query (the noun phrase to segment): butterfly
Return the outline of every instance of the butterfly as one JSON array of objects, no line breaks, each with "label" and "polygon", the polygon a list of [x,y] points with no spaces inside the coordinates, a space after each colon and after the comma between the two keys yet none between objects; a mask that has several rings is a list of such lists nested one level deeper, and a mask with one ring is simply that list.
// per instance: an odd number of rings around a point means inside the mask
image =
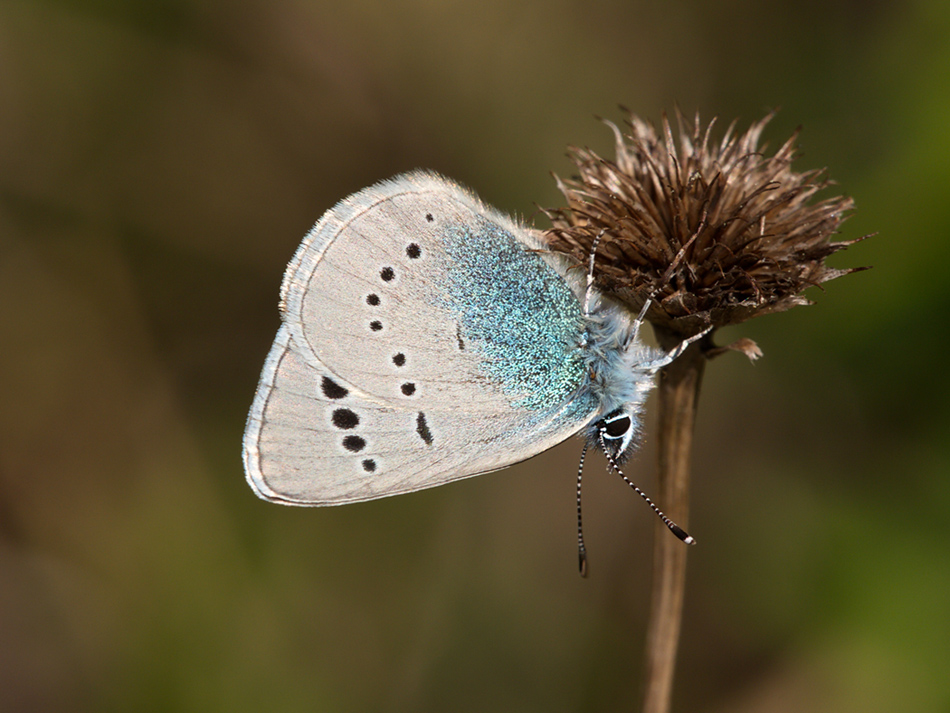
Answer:
[{"label": "butterfly", "polygon": [[[247,481],[257,495],[269,501],[292,505],[324,506],[364,501],[423,489],[495,470],[528,459],[579,433],[586,439],[579,472],[589,446],[599,448],[616,471],[637,445],[643,405],[658,370],[676,358],[699,334],[666,353],[645,345],[638,337],[648,303],[637,317],[593,287],[594,249],[587,274],[567,257],[547,250],[539,234],[480,201],[474,194],[436,173],[418,171],[394,177],[353,194],[328,211],[306,236],[285,271],[280,294],[281,325],[265,363],[244,433],[243,452]],[[681,540],[694,541],[623,475]],[[580,527],[580,480],[578,476],[578,522],[582,574],[587,568]]]}]

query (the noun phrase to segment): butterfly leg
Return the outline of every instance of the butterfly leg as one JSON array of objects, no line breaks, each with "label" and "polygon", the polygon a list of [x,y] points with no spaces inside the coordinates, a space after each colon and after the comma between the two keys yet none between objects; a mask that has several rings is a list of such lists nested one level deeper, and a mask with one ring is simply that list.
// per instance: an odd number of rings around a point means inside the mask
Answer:
[{"label": "butterfly leg", "polygon": [[712,331],[714,327],[710,326],[702,331],[682,341],[671,350],[661,357],[650,362],[643,367],[650,371],[656,371],[666,366],[671,363],[685,351],[688,346],[697,341]]}]

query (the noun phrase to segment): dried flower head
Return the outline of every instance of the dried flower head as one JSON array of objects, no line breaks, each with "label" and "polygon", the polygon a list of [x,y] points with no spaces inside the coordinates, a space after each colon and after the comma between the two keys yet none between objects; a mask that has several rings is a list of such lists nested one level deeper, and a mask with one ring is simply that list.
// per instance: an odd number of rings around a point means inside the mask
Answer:
[{"label": "dried flower head", "polygon": [[792,170],[797,132],[771,157],[759,145],[760,136],[773,113],[754,123],[744,135],[736,135],[734,121],[717,146],[710,141],[715,119],[703,128],[697,113],[692,128],[677,111],[678,149],[668,118],[664,114],[661,137],[652,125],[631,114],[626,135],[608,121],[616,136],[616,159],[612,162],[587,149],[573,147],[568,151],[580,174],[571,180],[556,179],[569,207],[546,211],[554,226],[545,235],[552,248],[587,264],[594,238],[601,236],[596,253],[595,281],[600,289],[637,310],[652,293],[654,301],[646,318],[657,327],[675,335],[689,336],[709,325],[720,327],[810,302],[800,294],[806,289],[859,269],[833,269],[824,264],[825,258],[857,241],[835,242],[829,241],[853,207],[852,199],[842,196],[813,201],[815,194],[832,184],[820,169],[797,173]]}]

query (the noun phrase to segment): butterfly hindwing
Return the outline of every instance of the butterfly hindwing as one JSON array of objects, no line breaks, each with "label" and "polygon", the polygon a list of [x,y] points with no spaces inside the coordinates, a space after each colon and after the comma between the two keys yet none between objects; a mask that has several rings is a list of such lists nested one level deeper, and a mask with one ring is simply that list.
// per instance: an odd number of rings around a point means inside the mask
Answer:
[{"label": "butterfly hindwing", "polygon": [[388,407],[366,398],[304,359],[286,326],[281,328],[266,363],[248,421],[244,442],[245,471],[252,488],[264,499],[296,505],[328,505],[367,500],[426,488],[510,465],[553,446],[577,430],[577,417],[569,407],[559,412],[535,415],[525,423],[514,413],[472,417],[464,409],[422,410]]}]

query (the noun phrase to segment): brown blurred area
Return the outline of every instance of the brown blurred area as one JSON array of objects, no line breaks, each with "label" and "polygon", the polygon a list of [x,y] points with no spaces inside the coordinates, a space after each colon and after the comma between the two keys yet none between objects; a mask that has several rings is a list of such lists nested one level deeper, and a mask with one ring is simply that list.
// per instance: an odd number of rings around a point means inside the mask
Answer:
[{"label": "brown blurred area", "polygon": [[[835,258],[837,266],[875,265],[809,295],[818,305],[734,328],[719,339],[755,338],[766,354],[754,367],[731,355],[710,364],[698,422],[689,588],[674,711],[947,711],[950,650],[950,459],[944,334],[950,297],[945,211],[950,195],[950,13],[944,3],[640,2],[486,2],[246,0],[9,0],[0,10],[0,708],[17,711],[508,711],[588,711],[637,709],[653,523],[646,508],[596,462],[586,480],[585,515],[593,578],[577,578],[573,508],[577,441],[502,473],[391,500],[324,510],[291,509],[259,502],[244,483],[240,455],[244,419],[278,321],[277,294],[284,265],[319,214],[354,190],[413,167],[432,168],[469,185],[494,206],[545,225],[536,208],[561,204],[549,172],[569,174],[568,143],[610,152],[612,137],[593,115],[621,121],[618,102],[653,120],[675,106],[747,125],[780,104],[766,137],[775,148],[803,124],[801,170],[825,166],[859,205],[843,236],[879,235]],[[651,492],[650,422],[633,477]]]}]

